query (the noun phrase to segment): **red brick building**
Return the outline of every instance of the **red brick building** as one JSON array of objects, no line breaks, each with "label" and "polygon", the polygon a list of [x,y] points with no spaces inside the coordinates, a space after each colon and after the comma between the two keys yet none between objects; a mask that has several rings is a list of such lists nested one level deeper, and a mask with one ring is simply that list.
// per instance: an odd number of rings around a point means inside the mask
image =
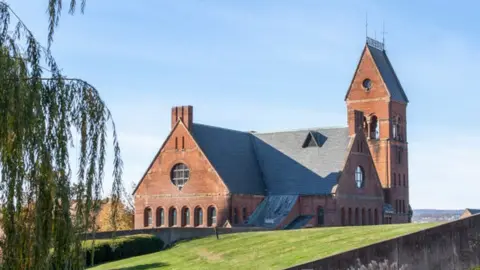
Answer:
[{"label": "red brick building", "polygon": [[135,228],[182,226],[204,227],[229,225],[234,226],[260,226],[272,228],[296,228],[311,226],[361,225],[411,222],[411,209],[409,205],[406,111],[408,100],[381,43],[368,38],[345,98],[348,114],[348,126],[344,128],[317,128],[270,133],[243,132],[194,123],[192,106],[173,107],[171,114],[171,131],[134,191],[135,199]]}]

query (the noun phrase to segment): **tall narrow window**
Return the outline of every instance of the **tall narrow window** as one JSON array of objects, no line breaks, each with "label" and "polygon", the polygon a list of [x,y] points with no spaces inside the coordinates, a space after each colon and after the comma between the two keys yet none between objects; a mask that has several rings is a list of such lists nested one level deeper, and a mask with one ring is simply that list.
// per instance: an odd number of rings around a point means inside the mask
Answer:
[{"label": "tall narrow window", "polygon": [[373,115],[370,119],[370,138],[373,139],[379,139],[379,125],[377,116]]},{"label": "tall narrow window", "polygon": [[182,150],[186,149],[185,148],[185,139],[183,135],[182,137]]},{"label": "tall narrow window", "polygon": [[351,208],[348,208],[348,225],[353,225],[352,210]]},{"label": "tall narrow window", "polygon": [[345,210],[342,206],[341,211],[341,225],[343,226],[347,225],[346,223]]},{"label": "tall narrow window", "polygon": [[406,187],[406,178],[404,173],[403,176],[403,186]]},{"label": "tall narrow window", "polygon": [[366,222],[366,217],[365,208],[362,208],[362,212],[361,217],[362,221],[361,222],[362,225],[366,225],[367,221]]},{"label": "tall narrow window", "polygon": [[207,226],[212,227],[210,226],[215,226],[217,222],[216,210],[214,206],[210,206],[208,209],[207,222]]},{"label": "tall narrow window", "polygon": [[175,150],[178,150],[178,137],[175,137]]},{"label": "tall narrow window", "polygon": [[157,227],[165,225],[164,224],[164,209],[160,207],[158,207],[156,211],[156,225]]},{"label": "tall narrow window", "polygon": [[183,208],[182,211],[182,226],[186,226],[190,225],[190,213],[188,208]]},{"label": "tall narrow window", "polygon": [[372,214],[371,209],[368,209],[368,224],[371,225],[373,224]]},{"label": "tall narrow window", "polygon": [[375,223],[373,224],[377,225],[379,224],[379,220],[378,211],[375,207],[374,214],[374,221]]},{"label": "tall narrow window", "polygon": [[169,212],[169,226],[172,227],[177,225],[177,212],[175,208],[171,208]]},{"label": "tall narrow window", "polygon": [[152,212],[151,208],[145,208],[144,213],[144,227],[148,227],[152,225]]},{"label": "tall narrow window", "polygon": [[395,188],[396,184],[396,175],[394,172],[393,177],[393,185]]},{"label": "tall narrow window", "polygon": [[317,225],[319,226],[323,226],[324,224],[324,211],[323,207],[319,206],[317,210]]},{"label": "tall narrow window", "polygon": [[247,215],[247,208],[244,207],[242,210],[242,219],[244,223],[246,223],[248,218]]},{"label": "tall narrow window", "polygon": [[237,208],[234,208],[233,211],[233,220],[234,224],[238,224],[239,223],[238,216]]},{"label": "tall narrow window", "polygon": [[194,217],[194,225],[195,227],[203,225],[203,212],[201,208],[199,207],[198,206],[195,210]]},{"label": "tall narrow window", "polygon": [[353,225],[360,225],[359,215],[359,211],[358,207],[356,208],[355,209],[355,224]]}]

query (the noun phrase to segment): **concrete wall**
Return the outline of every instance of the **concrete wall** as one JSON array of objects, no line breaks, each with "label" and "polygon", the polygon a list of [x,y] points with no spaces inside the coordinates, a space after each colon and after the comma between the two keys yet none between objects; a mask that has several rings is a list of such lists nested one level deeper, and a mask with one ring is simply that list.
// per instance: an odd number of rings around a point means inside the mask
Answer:
[{"label": "concrete wall", "polygon": [[[480,214],[415,233],[350,251],[305,264],[289,268],[293,270],[308,269],[315,269],[332,270],[339,269],[343,270],[353,266],[358,266],[357,259],[360,259],[362,264],[367,266],[372,261],[381,262],[388,260],[390,265],[393,263],[399,266],[406,265],[408,270],[424,270],[433,269],[444,270],[469,269],[474,266],[480,265]],[[385,268],[388,269],[399,269],[397,268]]]},{"label": "concrete wall", "polygon": [[[210,236],[215,235],[215,230],[212,228],[188,228],[175,227],[171,228],[163,228],[145,229],[141,229],[122,231],[116,231],[116,237],[123,236],[135,235],[140,234],[147,234],[154,235],[158,237],[163,240],[166,245],[168,245],[180,240],[186,240],[190,239]],[[263,231],[267,230],[263,228],[247,227],[241,227],[225,228],[217,228],[218,233],[220,236],[224,234],[247,232],[258,231]],[[95,239],[105,239],[112,238],[114,232],[99,232],[95,234]],[[91,239],[93,238],[92,234],[87,234],[87,239]]]}]

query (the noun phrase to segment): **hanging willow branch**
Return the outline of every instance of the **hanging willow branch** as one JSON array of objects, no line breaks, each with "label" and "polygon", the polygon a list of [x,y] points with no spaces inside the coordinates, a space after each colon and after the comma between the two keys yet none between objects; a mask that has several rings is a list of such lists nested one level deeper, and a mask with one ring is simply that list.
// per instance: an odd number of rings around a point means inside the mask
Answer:
[{"label": "hanging willow branch", "polygon": [[[114,164],[112,194],[112,220],[116,220],[117,211],[123,188],[121,180],[122,164],[117,136],[112,116],[95,87],[84,81],[63,76],[49,50],[54,28],[58,23],[61,7],[61,0],[49,0],[53,21],[50,25],[48,48],[42,47],[27,27],[5,2],[0,2],[0,192],[1,208],[0,225],[4,235],[0,240],[1,255],[0,269],[83,269],[86,265],[81,243],[83,233],[95,230],[95,213],[100,204],[106,154],[107,134],[107,125],[111,124],[113,135]],[[70,166],[68,149],[79,137],[79,166],[75,177]],[[75,1],[71,1],[70,11],[74,13]],[[11,17],[17,21],[12,26]],[[86,1],[81,1],[83,10]]]}]

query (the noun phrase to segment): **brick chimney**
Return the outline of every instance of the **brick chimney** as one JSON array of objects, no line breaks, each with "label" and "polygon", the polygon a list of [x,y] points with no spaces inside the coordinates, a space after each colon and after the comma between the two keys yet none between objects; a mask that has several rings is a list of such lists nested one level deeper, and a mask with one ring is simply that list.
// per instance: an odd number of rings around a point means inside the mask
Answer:
[{"label": "brick chimney", "polygon": [[348,121],[349,131],[349,135],[353,135],[363,130],[364,115],[362,111],[354,110],[353,109],[348,111]]},{"label": "brick chimney", "polygon": [[176,124],[178,120],[182,120],[183,124],[189,129],[192,127],[193,119],[193,106],[177,106],[172,108],[172,112],[171,117],[172,118],[171,127],[173,128]]}]

